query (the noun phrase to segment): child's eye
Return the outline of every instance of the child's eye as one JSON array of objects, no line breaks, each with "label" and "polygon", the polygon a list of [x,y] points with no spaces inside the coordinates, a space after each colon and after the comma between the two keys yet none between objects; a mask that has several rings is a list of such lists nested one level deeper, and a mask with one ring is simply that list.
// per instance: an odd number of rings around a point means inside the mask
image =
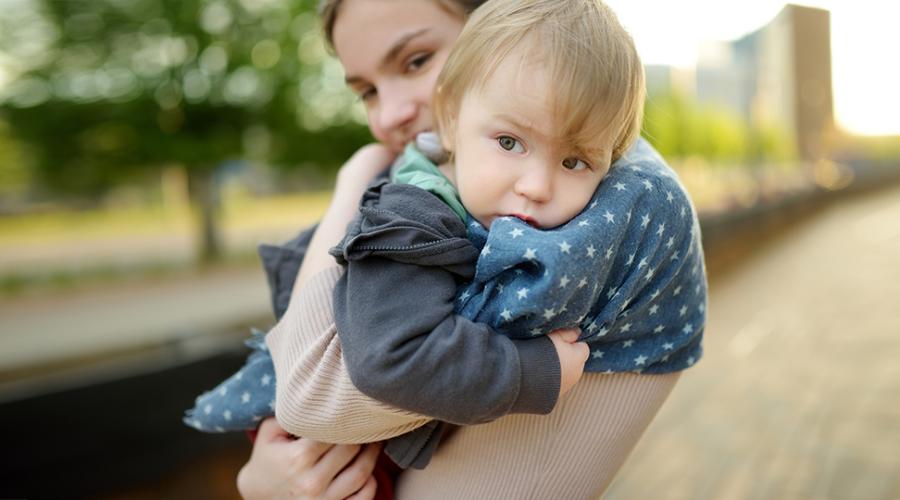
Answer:
[{"label": "child's eye", "polygon": [[415,71],[419,69],[425,65],[431,58],[433,54],[431,53],[420,53],[422,54],[417,54],[408,60],[406,67],[407,71]]},{"label": "child's eye", "polygon": [[512,137],[503,135],[497,138],[497,141],[501,148],[507,151],[518,153],[524,152],[524,149],[518,140]]},{"label": "child's eye", "polygon": [[570,157],[566,158],[562,161],[562,165],[567,169],[572,170],[583,170],[591,167],[587,163],[575,157]]}]

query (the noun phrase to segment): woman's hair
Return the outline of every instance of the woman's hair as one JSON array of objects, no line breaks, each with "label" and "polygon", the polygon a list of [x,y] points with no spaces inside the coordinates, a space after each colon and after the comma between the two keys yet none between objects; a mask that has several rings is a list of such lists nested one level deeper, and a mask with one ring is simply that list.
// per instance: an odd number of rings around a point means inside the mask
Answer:
[{"label": "woman's hair", "polygon": [[552,91],[550,108],[555,110],[560,137],[565,137],[574,149],[593,150],[599,139],[606,138],[611,148],[612,161],[618,159],[636,140],[640,132],[645,94],[645,84],[643,67],[631,38],[610,8],[598,0],[490,0],[471,14],[438,78],[432,106],[437,128],[447,143],[453,143],[454,125],[463,98],[467,92],[480,90],[497,66],[514,50],[524,50],[522,71],[543,68]]},{"label": "woman's hair", "polygon": [[[330,45],[333,46],[333,31],[334,25],[344,0],[319,0],[318,11],[321,20],[325,38]],[[421,0],[437,2],[443,8],[451,12],[464,18],[468,17],[474,10],[487,0]]]}]

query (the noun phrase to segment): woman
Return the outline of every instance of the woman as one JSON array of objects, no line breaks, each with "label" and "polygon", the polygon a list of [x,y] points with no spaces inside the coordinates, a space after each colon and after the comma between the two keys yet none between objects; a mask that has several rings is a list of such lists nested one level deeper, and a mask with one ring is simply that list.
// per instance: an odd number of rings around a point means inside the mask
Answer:
[{"label": "woman", "polygon": [[[404,472],[398,484],[399,497],[540,498],[563,494],[568,497],[594,497],[605,488],[677,380],[678,375],[588,374],[549,417],[514,415],[486,425],[461,429],[445,441],[426,470]],[[427,0],[341,0],[328,2],[322,12],[326,33],[345,69],[349,86],[365,101],[372,133],[384,146],[366,147],[340,171],[340,182],[358,182],[360,193],[375,172],[371,165],[382,166],[419,132],[432,128],[428,106],[435,80],[474,2]],[[303,497],[342,498],[355,493],[355,497],[370,498],[375,485],[370,473],[378,447],[329,446],[305,440],[290,441],[273,421],[264,422],[250,461],[239,476],[239,488],[246,497]],[[316,273],[334,264],[324,251],[338,241],[355,208],[356,197],[335,200],[313,240],[294,289],[302,289]],[[541,450],[538,454],[521,450]]]}]

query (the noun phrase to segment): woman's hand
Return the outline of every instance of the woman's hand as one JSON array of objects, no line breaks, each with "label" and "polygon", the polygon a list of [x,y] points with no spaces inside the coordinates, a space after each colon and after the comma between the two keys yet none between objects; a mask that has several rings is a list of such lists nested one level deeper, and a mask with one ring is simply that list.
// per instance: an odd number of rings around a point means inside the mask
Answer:
[{"label": "woman's hand", "polygon": [[261,423],[249,460],[240,471],[237,478],[237,489],[245,499],[336,499],[371,500],[375,495],[376,485],[372,472],[381,448],[381,443],[362,445],[333,445],[302,438],[296,439],[281,428],[274,418],[268,418]]},{"label": "woman's hand", "polygon": [[560,398],[576,385],[583,374],[585,365],[590,351],[586,343],[577,341],[580,334],[579,329],[561,329],[552,332],[548,335],[556,349],[560,362],[561,379],[560,386]]},{"label": "woman's hand", "polygon": [[373,143],[362,147],[342,166],[338,173],[336,189],[351,186],[364,189],[374,178],[388,167],[397,155],[385,146],[379,143]]}]

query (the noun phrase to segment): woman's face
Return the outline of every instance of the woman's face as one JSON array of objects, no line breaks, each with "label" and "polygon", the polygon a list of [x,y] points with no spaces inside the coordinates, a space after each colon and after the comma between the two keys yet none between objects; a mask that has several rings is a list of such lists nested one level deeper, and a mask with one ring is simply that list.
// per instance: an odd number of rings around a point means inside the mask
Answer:
[{"label": "woman's face", "polygon": [[365,103],[370,128],[375,138],[398,153],[416,134],[433,128],[432,118],[429,108],[436,80],[451,49],[464,24],[464,19],[435,0],[345,0],[339,9],[332,33],[335,51],[344,68],[348,85]]}]

